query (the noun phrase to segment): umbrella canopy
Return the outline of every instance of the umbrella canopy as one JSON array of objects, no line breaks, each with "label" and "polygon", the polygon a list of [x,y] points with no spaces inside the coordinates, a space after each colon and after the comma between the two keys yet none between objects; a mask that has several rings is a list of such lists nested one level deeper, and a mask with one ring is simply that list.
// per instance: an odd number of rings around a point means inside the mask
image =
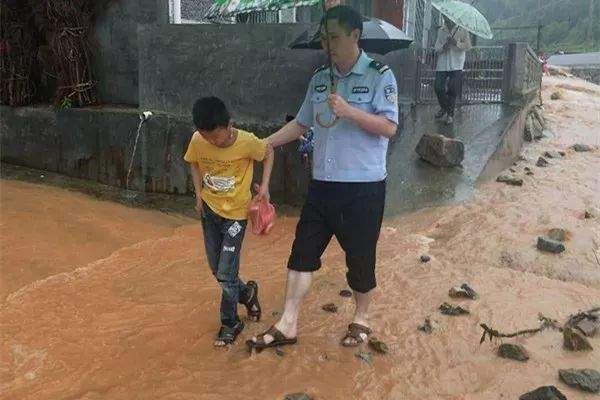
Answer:
[{"label": "umbrella canopy", "polygon": [[222,17],[228,17],[256,11],[274,11],[303,6],[310,6],[319,4],[321,0],[215,0],[213,4],[204,17],[210,19]]},{"label": "umbrella canopy", "polygon": [[[412,43],[413,39],[409,37],[401,30],[387,22],[376,18],[367,18],[363,23],[363,32],[359,44],[362,49],[369,53],[386,54],[394,50],[406,48]],[[289,45],[293,49],[321,49],[320,31],[316,28],[316,33],[311,35],[308,30],[304,32]]]},{"label": "umbrella canopy", "polygon": [[485,17],[474,7],[472,5],[456,0],[434,0],[431,5],[454,23],[472,33],[485,39],[489,39],[494,38],[489,24]]}]

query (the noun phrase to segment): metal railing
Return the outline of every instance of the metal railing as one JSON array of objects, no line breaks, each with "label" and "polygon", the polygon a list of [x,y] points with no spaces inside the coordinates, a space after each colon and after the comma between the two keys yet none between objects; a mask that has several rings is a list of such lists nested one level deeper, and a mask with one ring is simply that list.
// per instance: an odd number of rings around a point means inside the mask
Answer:
[{"label": "metal railing", "polygon": [[[463,81],[458,100],[461,104],[484,103],[498,103],[503,101],[503,91],[504,67],[506,55],[504,46],[477,46],[467,52],[463,75]],[[435,68],[437,60],[437,56],[433,48],[424,48],[417,50],[417,63],[415,85],[415,102],[420,103],[432,103],[437,101],[434,89],[435,75]]]}]

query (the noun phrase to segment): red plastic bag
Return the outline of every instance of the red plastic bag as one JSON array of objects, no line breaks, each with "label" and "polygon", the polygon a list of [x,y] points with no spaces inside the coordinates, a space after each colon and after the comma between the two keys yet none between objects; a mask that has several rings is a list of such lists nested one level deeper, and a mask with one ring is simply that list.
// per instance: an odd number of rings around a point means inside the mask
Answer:
[{"label": "red plastic bag", "polygon": [[270,232],[274,225],[276,216],[274,206],[265,200],[259,200],[253,199],[249,206],[249,216],[252,226],[252,233],[258,235],[266,235]]}]

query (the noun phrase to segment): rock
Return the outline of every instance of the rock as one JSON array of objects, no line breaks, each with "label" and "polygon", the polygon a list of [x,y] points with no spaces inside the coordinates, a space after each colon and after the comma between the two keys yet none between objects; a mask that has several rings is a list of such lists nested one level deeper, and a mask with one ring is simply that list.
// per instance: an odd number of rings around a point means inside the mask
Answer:
[{"label": "rock", "polygon": [[520,178],[515,177],[510,175],[501,175],[497,178],[497,182],[505,183],[509,185],[518,186],[522,186],[524,181]]},{"label": "rock", "polygon": [[540,167],[547,167],[549,164],[547,160],[540,156],[536,163],[537,166]]},{"label": "rock", "polygon": [[512,168],[510,168],[509,171],[513,173],[516,173],[516,170]]},{"label": "rock", "polygon": [[592,151],[592,148],[590,146],[583,144],[576,144],[571,147],[574,151],[579,152],[588,152]]},{"label": "rock", "polygon": [[600,393],[600,372],[590,369],[562,369],[558,371],[560,379],[566,384],[570,386],[587,392],[596,393]]},{"label": "rock", "polygon": [[536,117],[535,119],[535,117],[531,120],[533,120],[533,138],[536,139],[541,139],[543,136],[543,127]]},{"label": "rock", "polygon": [[547,125],[545,117],[543,113],[543,111],[540,107],[536,107],[533,109],[534,115],[544,130],[545,128],[546,130]]},{"label": "rock", "polygon": [[545,386],[537,389],[531,392],[524,394],[519,397],[519,400],[567,400],[566,396],[559,391],[556,387],[552,386]]},{"label": "rock", "polygon": [[459,140],[447,138],[438,134],[424,134],[416,147],[416,151],[419,156],[426,161],[438,167],[452,167],[459,166],[462,162],[464,158],[464,144]]},{"label": "rock", "polygon": [[285,395],[284,400],[312,400],[310,396],[305,393],[292,393],[294,394],[289,394]]},{"label": "rock", "polygon": [[591,319],[583,319],[578,322],[574,327],[587,337],[593,337],[597,335],[600,330],[600,319],[595,321]]},{"label": "rock", "polygon": [[557,152],[562,156],[560,157],[565,157],[566,156],[566,152],[562,151]]},{"label": "rock", "polygon": [[527,141],[532,142],[534,139],[534,133],[533,118],[531,114],[528,114],[528,115],[526,119],[524,131],[524,139]]},{"label": "rock", "polygon": [[372,353],[368,352],[358,351],[360,352],[355,353],[355,356],[360,359],[364,361],[369,364],[372,364],[373,357]]},{"label": "rock", "polygon": [[323,304],[322,309],[325,311],[332,313],[337,313],[338,309],[338,307],[333,303],[329,303],[324,305]]},{"label": "rock", "polygon": [[347,298],[352,297],[352,292],[350,290],[344,289],[339,292],[339,294],[341,297],[345,297]]},{"label": "rock", "polygon": [[368,343],[370,348],[371,348],[377,352],[383,354],[387,354],[389,351],[387,344],[381,341],[374,337],[370,337]]},{"label": "rock", "polygon": [[420,259],[422,263],[426,263],[430,261],[431,260],[430,256],[426,255],[421,255]]},{"label": "rock", "polygon": [[540,236],[537,242],[537,248],[542,251],[549,252],[557,254],[562,252],[566,250],[565,246],[561,243],[548,237]]},{"label": "rock", "polygon": [[552,93],[550,97],[551,100],[557,100],[562,99],[562,92],[558,91],[556,91]]},{"label": "rock", "polygon": [[273,311],[272,314],[273,317],[277,317],[281,315],[281,312],[277,311]]},{"label": "rock", "polygon": [[546,151],[544,154],[545,157],[553,159],[558,159],[562,158],[562,155],[557,151]]},{"label": "rock", "polygon": [[528,172],[531,171],[531,168],[527,167],[524,167],[524,171]]},{"label": "rock", "polygon": [[523,362],[527,361],[529,359],[529,355],[526,349],[521,345],[505,343],[500,345],[498,349],[498,355],[503,358],[511,359]]},{"label": "rock", "polygon": [[563,242],[565,241],[567,236],[565,230],[558,228],[554,228],[549,231],[548,236],[551,239],[556,241]]},{"label": "rock", "polygon": [[530,171],[527,171],[526,174],[527,175],[529,176],[534,175],[534,172]]},{"label": "rock", "polygon": [[463,308],[459,306],[455,306],[445,302],[439,308],[440,312],[445,315],[455,316],[460,315],[469,314],[470,312],[466,309]]},{"label": "rock", "polygon": [[276,347],[275,350],[276,355],[280,356],[278,357],[283,357],[285,354],[281,347]]},{"label": "rock", "polygon": [[566,349],[572,351],[590,351],[594,349],[589,342],[582,333],[568,326],[563,328],[563,344]]},{"label": "rock", "polygon": [[428,334],[432,333],[434,329],[434,326],[429,318],[426,318],[423,325],[418,326],[417,330],[424,332]]},{"label": "rock", "polygon": [[474,289],[470,288],[467,283],[463,284],[459,287],[454,287],[449,290],[449,296],[455,298],[462,298],[477,299],[478,296]]},{"label": "rock", "polygon": [[596,207],[593,207],[586,210],[584,216],[587,219],[599,218],[600,216],[600,208]]}]

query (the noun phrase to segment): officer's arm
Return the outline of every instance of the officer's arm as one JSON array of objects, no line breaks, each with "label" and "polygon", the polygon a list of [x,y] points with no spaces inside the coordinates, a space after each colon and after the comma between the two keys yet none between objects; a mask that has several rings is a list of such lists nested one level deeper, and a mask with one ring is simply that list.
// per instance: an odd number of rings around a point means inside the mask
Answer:
[{"label": "officer's arm", "polygon": [[352,113],[348,118],[357,124],[360,128],[369,133],[382,136],[389,138],[395,135],[397,130],[397,124],[391,121],[387,118],[383,116],[368,113],[368,112],[355,108]]},{"label": "officer's arm", "polygon": [[273,148],[278,147],[299,139],[309,128],[304,126],[299,123],[294,119],[288,123],[283,127],[279,130],[267,138],[267,140]]}]

